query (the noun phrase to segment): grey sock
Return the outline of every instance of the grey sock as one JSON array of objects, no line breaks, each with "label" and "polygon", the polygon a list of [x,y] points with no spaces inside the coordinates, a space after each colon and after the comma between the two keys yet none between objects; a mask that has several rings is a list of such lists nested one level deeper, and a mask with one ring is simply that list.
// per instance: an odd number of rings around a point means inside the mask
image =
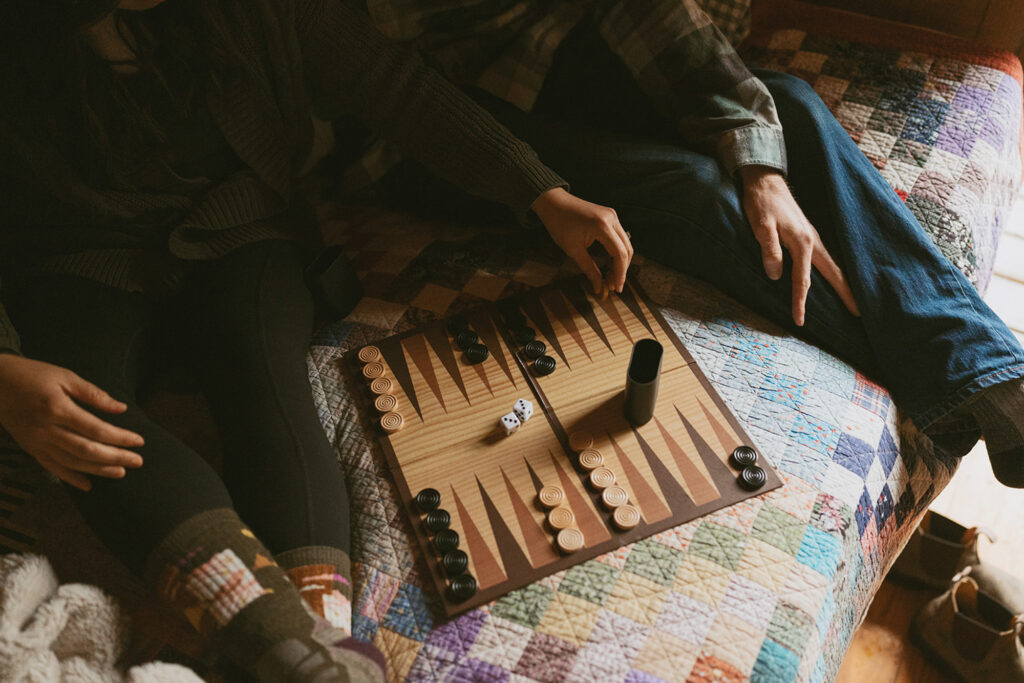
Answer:
[{"label": "grey sock", "polygon": [[1024,378],[1019,378],[983,389],[970,403],[969,409],[981,428],[995,476],[1004,485],[1015,488],[1024,488]]}]

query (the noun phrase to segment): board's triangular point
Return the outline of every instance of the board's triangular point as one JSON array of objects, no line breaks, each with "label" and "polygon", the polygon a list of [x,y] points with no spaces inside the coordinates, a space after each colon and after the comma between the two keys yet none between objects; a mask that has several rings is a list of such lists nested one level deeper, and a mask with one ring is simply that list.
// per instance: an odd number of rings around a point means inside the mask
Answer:
[{"label": "board's triangular point", "polygon": [[435,325],[427,328],[424,333],[428,341],[450,377],[457,386],[468,404],[470,400],[465,384],[458,366],[458,361],[455,355],[453,342],[449,338],[443,326]]},{"label": "board's triangular point", "polygon": [[406,360],[402,346],[400,341],[394,338],[389,338],[378,343],[378,347],[388,367],[401,387],[422,422],[422,413],[418,401],[414,384]]},{"label": "board's triangular point", "polygon": [[649,523],[656,522],[669,516],[670,512],[656,493],[610,432],[605,432],[621,464],[628,483],[635,497],[633,504],[639,508],[645,520]]},{"label": "board's triangular point", "polygon": [[655,415],[654,421],[673,457],[695,504],[699,506],[703,505],[720,496],[713,484],[704,476],[691,460],[684,450],[665,428]]},{"label": "board's triangular point", "polygon": [[[477,308],[468,312],[466,316],[482,341],[491,352],[490,356],[497,362],[506,376],[514,387],[518,387],[515,375],[505,354],[505,348],[498,334],[493,319],[483,308]],[[486,376],[485,363],[480,363],[475,366],[492,396],[493,392],[491,385]]]},{"label": "board's triangular point", "polygon": [[731,471],[705,440],[698,431],[682,413],[677,406],[673,405],[680,420],[683,424],[691,440],[694,444],[703,463],[712,478],[713,482],[717,482],[718,486],[724,486],[734,478]]},{"label": "board's triangular point", "polygon": [[414,334],[404,339],[404,346],[416,367],[446,414],[448,412],[444,399],[444,395],[436,374],[425,337],[418,334]]},{"label": "board's triangular point", "polygon": [[[626,285],[623,289],[622,293],[618,295],[623,302],[638,320],[652,335],[656,337],[654,330],[643,311],[636,292],[627,279]],[[615,296],[613,294],[608,296]]]},{"label": "board's triangular point", "polygon": [[700,406],[723,448],[730,453],[740,444],[736,436],[729,431],[726,427],[719,422],[704,404],[704,403],[698,400]]},{"label": "board's triangular point", "polygon": [[566,297],[608,349],[614,355],[615,351],[601,325],[584,288],[587,286],[584,279],[578,278],[567,283],[565,289]]},{"label": "board's triangular point", "polygon": [[507,576],[502,570],[483,537],[460,499],[453,486],[450,486],[456,509],[464,534],[468,551],[477,572],[477,579],[480,587],[484,588],[498,584],[506,580]]},{"label": "board's triangular point", "polygon": [[518,524],[526,545],[526,549],[533,567],[538,567],[558,559],[558,556],[553,549],[548,536],[538,524],[526,503],[522,499],[503,468],[499,467],[506,487],[507,493],[512,504]]},{"label": "board's triangular point", "polygon": [[655,480],[662,491],[674,516],[680,516],[688,513],[693,507],[692,500],[686,491],[678,482],[676,478],[658,457],[651,446],[642,436],[637,429],[633,428],[633,434],[654,476]]},{"label": "board's triangular point", "polygon": [[574,484],[565,471],[560,465],[555,455],[549,451],[550,457],[558,476],[570,508],[575,516],[579,529],[583,534],[586,546],[591,546],[610,538],[610,533],[605,525],[593,509],[579,492]]},{"label": "board's triangular point", "polygon": [[566,365],[571,369],[564,352],[545,309],[538,295],[532,292],[524,297],[521,307],[530,320]]},{"label": "board's triangular point", "polygon": [[508,527],[503,516],[494,503],[479,478],[475,477],[478,486],[504,568],[506,575],[519,576],[533,569],[531,563],[514,535]]},{"label": "board's triangular point", "polygon": [[586,346],[576,320],[571,311],[567,300],[559,289],[550,289],[542,296],[542,300],[553,313],[563,327],[569,334],[589,360],[593,360]]}]

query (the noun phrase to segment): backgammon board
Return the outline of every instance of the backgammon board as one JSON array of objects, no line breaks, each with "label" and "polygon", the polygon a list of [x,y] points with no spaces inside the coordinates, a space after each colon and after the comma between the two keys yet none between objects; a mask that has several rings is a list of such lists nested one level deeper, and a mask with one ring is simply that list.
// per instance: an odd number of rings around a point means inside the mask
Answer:
[{"label": "backgammon board", "polygon": [[[401,500],[448,615],[475,607],[559,570],[780,486],[781,482],[639,284],[628,279],[622,295],[594,296],[584,278],[572,278],[405,332],[351,352],[345,359],[364,391],[366,413],[376,429]],[[658,341],[664,349],[653,419],[637,428],[624,418],[623,391],[633,346],[643,338]],[[509,435],[501,423],[521,398],[532,404],[533,414]]]}]

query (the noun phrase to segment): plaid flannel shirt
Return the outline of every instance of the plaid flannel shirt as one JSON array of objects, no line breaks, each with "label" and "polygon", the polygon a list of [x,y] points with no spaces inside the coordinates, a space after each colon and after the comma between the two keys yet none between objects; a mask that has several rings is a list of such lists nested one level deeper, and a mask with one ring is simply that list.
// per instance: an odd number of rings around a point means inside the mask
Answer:
[{"label": "plaid flannel shirt", "polygon": [[[542,88],[555,53],[564,38],[585,16],[590,18],[612,51],[623,61],[645,93],[660,110],[674,121],[684,140],[695,149],[715,154],[730,175],[743,165],[763,165],[786,172],[786,159],[783,135],[772,97],[762,82],[751,74],[723,33],[694,0],[364,0],[376,27],[393,40],[412,43],[429,56],[450,79],[461,85],[475,85],[529,112]],[[379,144],[364,157],[360,173],[372,179],[398,159],[395,152]],[[747,13],[734,11],[736,4],[713,0],[704,0],[725,19],[734,38],[746,27]]]}]

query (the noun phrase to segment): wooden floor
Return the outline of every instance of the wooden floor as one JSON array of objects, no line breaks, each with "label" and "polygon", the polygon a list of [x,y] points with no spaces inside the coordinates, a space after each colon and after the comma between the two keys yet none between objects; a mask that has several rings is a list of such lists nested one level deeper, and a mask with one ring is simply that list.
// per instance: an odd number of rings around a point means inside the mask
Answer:
[{"label": "wooden floor", "polygon": [[[916,611],[936,594],[927,591],[904,588],[886,581],[877,594],[864,623],[857,632],[837,678],[837,683],[932,683],[952,680],[926,660],[907,638],[910,623]],[[1009,489],[998,484],[993,477],[983,441],[965,459],[949,485],[933,504],[933,509],[967,526],[986,526],[997,534],[998,542],[989,544],[984,540],[980,552],[981,560],[1024,575],[1024,528],[1019,522],[1024,518],[1024,490]],[[1024,343],[1024,193],[1020,193],[999,246],[995,275],[985,299]]]}]

